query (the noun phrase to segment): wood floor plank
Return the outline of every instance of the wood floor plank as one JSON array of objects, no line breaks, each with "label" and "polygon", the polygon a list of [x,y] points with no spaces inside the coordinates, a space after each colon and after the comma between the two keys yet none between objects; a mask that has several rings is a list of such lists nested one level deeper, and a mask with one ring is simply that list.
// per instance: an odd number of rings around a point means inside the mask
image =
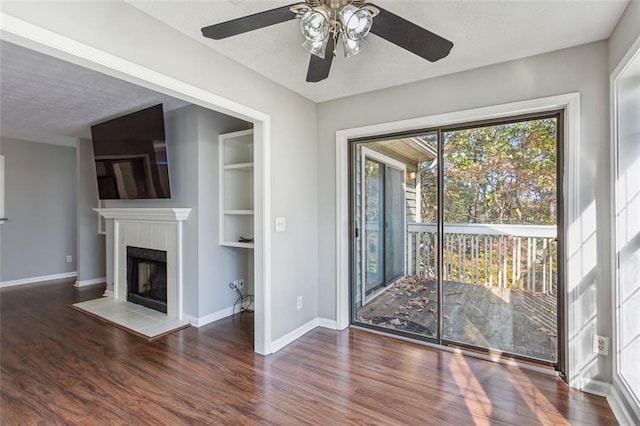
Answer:
[{"label": "wood floor plank", "polygon": [[318,328],[269,357],[258,356],[252,350],[253,316],[246,314],[223,320],[201,328],[187,328],[150,342],[66,307],[72,303],[99,297],[103,289],[99,286],[76,289],[67,281],[0,289],[0,425],[38,424],[153,425],[207,424],[280,425],[296,424],[347,425],[375,424],[386,425],[472,424],[476,425],[617,424],[606,400],[571,389],[559,378],[434,349],[355,329],[340,332]]}]

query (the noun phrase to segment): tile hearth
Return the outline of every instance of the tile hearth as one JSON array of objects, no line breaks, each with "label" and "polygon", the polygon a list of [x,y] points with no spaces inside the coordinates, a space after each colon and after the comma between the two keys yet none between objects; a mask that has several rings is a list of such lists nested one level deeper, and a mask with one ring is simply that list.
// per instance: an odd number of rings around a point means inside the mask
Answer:
[{"label": "tile hearth", "polygon": [[116,300],[110,297],[103,297],[98,299],[77,303],[71,306],[90,315],[111,323],[147,338],[152,339],[185,327],[189,325],[189,321],[185,320],[179,320],[169,317],[165,314],[136,304],[124,301]]}]

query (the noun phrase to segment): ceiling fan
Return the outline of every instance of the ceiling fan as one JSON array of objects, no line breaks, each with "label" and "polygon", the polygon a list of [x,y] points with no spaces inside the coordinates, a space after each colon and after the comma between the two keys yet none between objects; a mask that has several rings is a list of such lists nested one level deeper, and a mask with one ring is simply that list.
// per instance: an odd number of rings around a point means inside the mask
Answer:
[{"label": "ceiling fan", "polygon": [[364,38],[370,32],[429,61],[434,62],[447,56],[453,46],[452,42],[380,7],[362,0],[305,0],[305,2],[281,7],[201,28],[203,36],[217,40],[222,39],[298,18],[304,39],[303,47],[311,53],[306,82],[320,82],[328,77],[332,61],[339,41],[343,43],[343,50],[347,58],[360,52],[366,45]]}]

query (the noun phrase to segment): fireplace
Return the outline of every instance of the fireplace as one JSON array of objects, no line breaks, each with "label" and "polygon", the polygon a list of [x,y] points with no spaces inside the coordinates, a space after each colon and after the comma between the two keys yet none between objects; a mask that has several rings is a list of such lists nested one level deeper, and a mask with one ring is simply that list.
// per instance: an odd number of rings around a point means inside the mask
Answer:
[{"label": "fireplace", "polygon": [[167,251],[151,249],[129,246],[127,246],[127,301],[135,303],[167,314]]}]

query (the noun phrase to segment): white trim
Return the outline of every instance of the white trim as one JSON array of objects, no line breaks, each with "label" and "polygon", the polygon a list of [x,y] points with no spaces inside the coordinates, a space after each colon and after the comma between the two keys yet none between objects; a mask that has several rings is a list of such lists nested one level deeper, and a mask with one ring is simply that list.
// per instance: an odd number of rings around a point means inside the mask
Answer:
[{"label": "white trim", "polygon": [[192,209],[190,208],[96,208],[92,209],[107,219],[143,220],[148,221],[182,221],[187,220]]},{"label": "white trim", "polygon": [[193,326],[195,327],[199,327],[196,325],[199,319],[199,318],[190,315],[184,314],[182,314],[182,320],[187,321]]},{"label": "white trim", "polygon": [[[618,294],[619,278],[617,244],[616,208],[617,210],[616,186],[618,171],[618,164],[617,159],[618,151],[618,81],[634,60],[640,56],[640,35],[631,46],[610,75],[610,173],[610,205],[609,214],[611,238],[610,251],[610,259],[611,269],[610,273],[611,291],[612,353],[613,392],[609,402],[614,413],[621,424],[633,424],[632,417],[640,417],[640,395],[636,395],[629,387],[619,372],[619,358],[620,350],[618,346],[620,330]],[[634,410],[635,415],[627,411],[627,404]]]},{"label": "white trim", "polygon": [[272,341],[271,332],[272,316],[271,285],[271,194],[271,130],[270,117],[254,124],[254,252],[254,351],[263,355],[270,354]]},{"label": "white trim", "polygon": [[301,337],[305,334],[314,329],[318,326],[318,319],[314,317],[314,319],[304,324],[281,337],[271,342],[271,353],[274,353],[278,351]]},{"label": "white trim", "polygon": [[[462,123],[561,109],[565,110],[564,166],[565,226],[566,256],[580,248],[569,246],[572,242],[566,235],[569,224],[574,223],[581,213],[579,209],[579,197],[580,155],[580,93],[571,93],[449,113],[341,130],[336,132],[336,318],[338,329],[343,329],[349,326],[349,230],[348,145],[349,139],[360,138]],[[571,336],[570,332],[577,326],[575,300],[569,300],[569,295],[565,294],[567,324],[564,336]],[[577,364],[574,353],[568,346],[565,350],[567,358],[566,372],[570,386],[576,387],[575,379],[579,373],[573,374],[573,370]],[[565,292],[569,293],[569,285],[574,278],[567,267]]]},{"label": "white trim", "polygon": [[82,287],[100,284],[105,284],[106,280],[106,277],[100,277],[98,278],[76,281],[74,285],[76,287]]},{"label": "white trim", "polygon": [[628,401],[624,394],[623,390],[614,384],[592,379],[585,379],[582,384],[581,389],[584,392],[603,397],[605,397],[618,423],[622,425],[632,425],[637,424],[634,414],[630,411],[624,401]]},{"label": "white trim", "polygon": [[348,183],[349,179],[348,146],[348,140],[352,133],[357,134],[355,130],[337,131],[336,136],[336,255],[336,324],[338,330],[342,330],[348,327],[350,322],[349,315],[349,235],[349,192]]},{"label": "white trim", "polygon": [[233,307],[228,307],[213,313],[198,318],[189,316],[183,314],[183,319],[186,319],[190,321],[191,325],[198,328],[230,316],[233,315]]},{"label": "white trim", "polygon": [[631,425],[638,424],[640,420],[640,413],[635,414],[630,410],[625,402],[629,402],[629,398],[625,396],[625,389],[616,385],[615,378],[614,383],[611,387],[611,391],[607,398],[608,403],[618,422],[622,425]]},{"label": "white trim", "polygon": [[583,379],[581,384],[580,389],[584,392],[603,397],[607,398],[611,393],[611,384],[602,381],[591,379]]},{"label": "white trim", "polygon": [[177,284],[177,299],[176,304],[177,312],[176,314],[178,319],[181,320],[183,311],[183,278],[184,274],[183,261],[183,222],[178,220],[177,225],[177,240],[176,267],[178,272],[176,277],[177,281],[176,286]]},{"label": "white trim", "polygon": [[77,277],[77,271],[71,272],[41,276],[27,278],[7,281],[0,282],[0,288],[29,284],[46,281],[57,280]]},{"label": "white trim", "polygon": [[333,320],[325,318],[318,317],[317,320],[317,326],[333,330],[337,330],[337,324],[335,320]]},{"label": "white trim", "polygon": [[254,279],[256,307],[255,316],[254,351],[261,354],[268,354],[271,341],[271,253],[270,216],[271,189],[270,158],[271,131],[270,115],[142,66],[4,13],[0,11],[0,38],[49,55],[186,101],[254,123],[254,181],[259,185],[254,185],[255,235]]}]

